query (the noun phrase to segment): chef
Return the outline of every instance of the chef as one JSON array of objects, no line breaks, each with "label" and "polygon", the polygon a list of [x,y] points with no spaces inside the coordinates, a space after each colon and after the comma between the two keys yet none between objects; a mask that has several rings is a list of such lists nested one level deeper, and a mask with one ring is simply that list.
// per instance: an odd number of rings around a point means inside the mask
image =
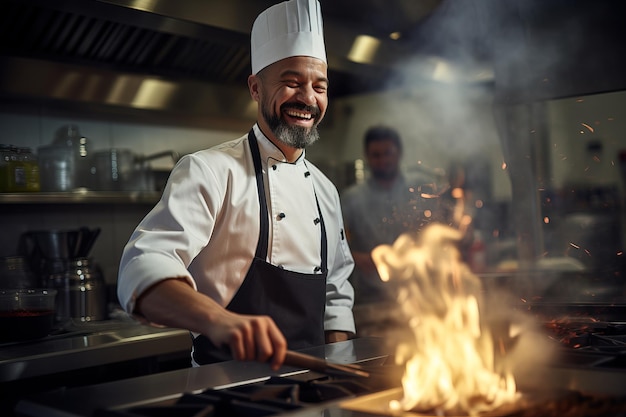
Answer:
[{"label": "chef", "polygon": [[352,312],[354,293],[348,279],[354,264],[345,236],[338,193],[331,181],[305,157],[305,148],[318,140],[317,128],[327,109],[329,84],[320,5],[317,0],[291,0],[272,6],[260,14],[254,22],[251,35],[252,74],[248,79],[249,93],[258,104],[257,121],[248,133],[238,139],[182,157],[173,170],[160,200],[136,228],[123,252],[118,279],[118,297],[124,310],[146,322],[191,330],[193,337],[192,364],[197,365],[230,359],[268,361],[275,370],[282,364],[287,348],[294,349],[346,340],[356,333]]}]

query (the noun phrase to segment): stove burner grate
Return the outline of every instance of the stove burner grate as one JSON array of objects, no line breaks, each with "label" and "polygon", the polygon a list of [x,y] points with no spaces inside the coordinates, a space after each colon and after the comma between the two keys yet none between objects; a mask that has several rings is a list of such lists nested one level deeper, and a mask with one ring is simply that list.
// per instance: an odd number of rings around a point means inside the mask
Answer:
[{"label": "stove burner grate", "polygon": [[261,383],[250,384],[224,389],[208,389],[198,394],[185,393],[173,403],[167,404],[156,404],[118,409],[97,410],[96,417],[223,417],[259,417],[274,416],[288,411],[300,409],[309,406],[353,397],[371,392],[372,388],[366,385],[348,378],[341,379],[313,374],[318,376],[308,380],[302,380],[285,377],[272,377]]}]

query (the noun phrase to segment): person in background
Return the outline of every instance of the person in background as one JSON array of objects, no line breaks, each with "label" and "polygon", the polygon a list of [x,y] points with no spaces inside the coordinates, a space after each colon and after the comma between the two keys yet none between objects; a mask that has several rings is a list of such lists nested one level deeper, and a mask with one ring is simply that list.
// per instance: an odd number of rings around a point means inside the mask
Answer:
[{"label": "person in background", "polygon": [[438,199],[432,194],[432,179],[405,176],[400,167],[403,151],[403,145],[399,134],[395,129],[384,126],[375,126],[368,129],[364,136],[364,153],[370,176],[365,182],[353,185],[342,192],[341,198],[346,232],[356,267],[351,277],[355,290],[355,303],[354,312],[359,334],[370,334],[385,326],[385,314],[391,312],[396,303],[396,294],[392,288],[381,280],[371,256],[371,250],[382,244],[392,244],[404,232],[418,231],[437,216]]},{"label": "person in background", "polygon": [[182,157],[173,170],[160,200],[137,227],[124,249],[119,269],[118,296],[124,310],[147,322],[191,330],[193,338],[192,364],[199,365],[228,359],[268,361],[275,370],[283,363],[286,350],[346,340],[356,334],[352,311],[354,292],[349,280],[354,264],[345,236],[338,192],[329,179],[305,157],[305,148],[318,140],[317,128],[327,109],[329,84],[320,5],[317,0],[292,0],[269,7],[256,18],[251,32],[252,72],[248,79],[249,92],[258,105],[257,122],[247,134],[235,140]]}]

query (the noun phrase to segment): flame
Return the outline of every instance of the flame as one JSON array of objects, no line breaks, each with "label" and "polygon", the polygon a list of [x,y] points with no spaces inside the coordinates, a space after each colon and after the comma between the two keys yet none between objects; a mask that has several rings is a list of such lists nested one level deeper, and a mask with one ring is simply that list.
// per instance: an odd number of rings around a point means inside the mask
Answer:
[{"label": "flame", "polygon": [[[402,381],[403,398],[389,403],[390,410],[419,410],[454,411],[461,410],[471,415],[493,410],[518,398],[515,382],[511,372],[505,369],[505,365],[496,365],[496,349],[491,329],[482,322],[480,317],[482,287],[481,282],[462,261],[456,245],[464,235],[462,231],[435,222],[423,229],[419,236],[405,234],[400,236],[393,245],[380,245],[371,254],[383,281],[397,281],[399,306],[408,324],[411,336],[408,341],[399,344],[396,354],[397,362],[407,364]],[[497,351],[503,353],[507,349],[502,342]]]}]

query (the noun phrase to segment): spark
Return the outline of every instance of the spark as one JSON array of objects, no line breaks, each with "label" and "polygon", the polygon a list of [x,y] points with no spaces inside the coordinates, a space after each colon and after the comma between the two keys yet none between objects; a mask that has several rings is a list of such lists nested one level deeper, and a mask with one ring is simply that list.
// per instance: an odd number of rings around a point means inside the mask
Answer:
[{"label": "spark", "polygon": [[459,188],[454,188],[451,192],[452,197],[456,199],[460,199],[464,197],[463,196],[464,192],[462,188],[458,187]]},{"label": "spark", "polygon": [[585,123],[581,123],[582,126],[586,128],[592,133],[594,133],[594,128],[589,125]]}]

